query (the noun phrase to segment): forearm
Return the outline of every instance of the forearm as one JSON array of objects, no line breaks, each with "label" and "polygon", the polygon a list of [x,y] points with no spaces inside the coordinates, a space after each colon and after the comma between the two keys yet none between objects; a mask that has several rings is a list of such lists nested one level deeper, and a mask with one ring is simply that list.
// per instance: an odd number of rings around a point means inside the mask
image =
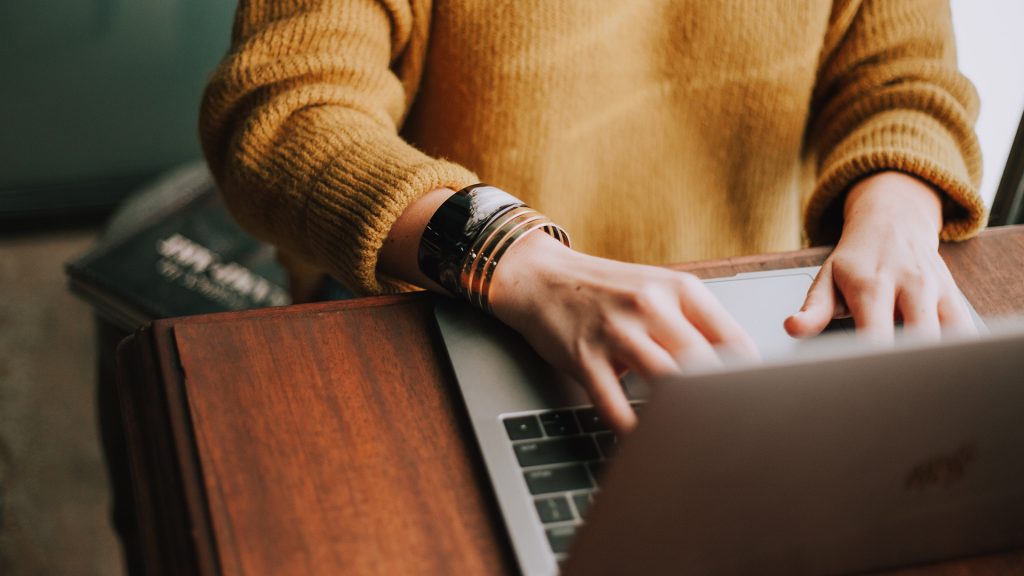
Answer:
[{"label": "forearm", "polygon": [[388,232],[407,206],[435,188],[461,188],[478,180],[464,167],[427,155],[402,139],[397,132],[408,106],[408,89],[415,90],[414,77],[405,75],[412,68],[391,66],[393,54],[403,54],[403,63],[423,56],[409,45],[412,23],[403,2],[380,3],[351,0],[305,3],[253,0],[240,3],[231,51],[212,76],[203,99],[200,134],[205,154],[227,204],[239,222],[258,238],[270,242],[334,277],[359,294],[370,294],[400,290],[406,286],[379,278],[377,260]]}]

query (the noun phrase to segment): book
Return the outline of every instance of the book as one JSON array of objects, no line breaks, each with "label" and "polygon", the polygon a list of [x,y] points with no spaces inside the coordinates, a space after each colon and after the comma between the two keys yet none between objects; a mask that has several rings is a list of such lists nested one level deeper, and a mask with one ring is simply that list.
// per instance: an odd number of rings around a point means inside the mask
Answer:
[{"label": "book", "polygon": [[138,192],[115,213],[101,239],[89,251],[65,265],[71,289],[91,305],[100,316],[129,332],[154,319],[285,305],[292,301],[286,288],[286,272],[276,260],[273,247],[252,237],[236,223],[225,206],[205,165],[197,162],[172,171]]}]

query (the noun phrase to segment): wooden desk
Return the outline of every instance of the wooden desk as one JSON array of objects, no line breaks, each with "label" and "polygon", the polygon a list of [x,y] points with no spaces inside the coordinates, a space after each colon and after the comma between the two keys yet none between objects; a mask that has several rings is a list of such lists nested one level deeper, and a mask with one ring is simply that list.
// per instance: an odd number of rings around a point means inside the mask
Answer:
[{"label": "wooden desk", "polygon": [[[422,293],[154,322],[123,342],[118,353],[122,371],[120,390],[130,450],[146,559],[153,573],[258,574],[442,573],[443,574],[514,573],[516,566],[474,442],[434,323],[430,296]],[[1024,226],[991,230],[969,243],[943,246],[943,254],[965,293],[982,315],[1024,312]],[[741,258],[679,266],[704,277],[731,275],[737,272],[819,264],[828,252],[816,249],[784,254]],[[1024,574],[1024,550],[902,570],[898,574]]]}]

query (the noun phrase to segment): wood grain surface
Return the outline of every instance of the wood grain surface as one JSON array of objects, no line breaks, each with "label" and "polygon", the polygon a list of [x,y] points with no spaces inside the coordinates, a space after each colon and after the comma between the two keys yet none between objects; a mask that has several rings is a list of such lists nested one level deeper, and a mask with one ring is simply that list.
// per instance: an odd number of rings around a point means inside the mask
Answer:
[{"label": "wood grain surface", "polygon": [[[431,295],[414,294],[161,321],[122,346],[126,410],[138,490],[153,560],[177,554],[192,559],[177,564],[205,574],[482,574],[515,572],[515,563],[433,321]],[[943,254],[968,298],[982,315],[1024,313],[1024,226],[987,231],[975,241],[942,247]],[[677,266],[706,278],[741,272],[820,264],[828,251],[816,249]],[[1024,550],[905,569],[892,574],[915,575],[1024,574]]]}]

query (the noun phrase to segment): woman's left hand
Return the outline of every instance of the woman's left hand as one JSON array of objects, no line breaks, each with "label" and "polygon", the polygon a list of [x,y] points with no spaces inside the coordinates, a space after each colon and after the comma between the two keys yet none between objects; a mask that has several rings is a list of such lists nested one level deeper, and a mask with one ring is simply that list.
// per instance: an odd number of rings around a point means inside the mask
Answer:
[{"label": "woman's left hand", "polygon": [[939,338],[943,329],[974,332],[973,322],[952,276],[938,252],[938,238],[942,223],[942,209],[940,197],[931,187],[916,178],[896,172],[885,172],[864,179],[851,189],[845,201],[843,231],[838,245],[823,265],[800,311],[786,320],[785,327],[793,337],[806,337],[820,333],[833,317],[852,316],[858,333],[869,338],[884,341],[893,340],[895,321],[902,320],[906,329],[928,338]]}]

